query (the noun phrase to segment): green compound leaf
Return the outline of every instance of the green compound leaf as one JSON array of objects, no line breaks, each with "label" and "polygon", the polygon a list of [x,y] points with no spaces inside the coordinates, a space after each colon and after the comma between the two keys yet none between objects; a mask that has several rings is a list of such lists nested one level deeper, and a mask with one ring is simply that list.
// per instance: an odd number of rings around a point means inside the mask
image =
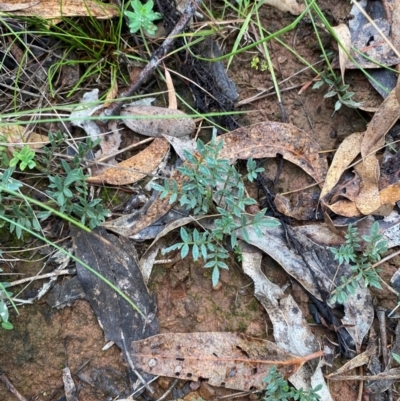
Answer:
[{"label": "green compound leaf", "polygon": [[154,35],[157,30],[157,26],[153,24],[153,21],[158,20],[162,18],[161,14],[153,11],[154,3],[152,0],[148,1],[147,3],[143,4],[138,0],[132,0],[131,5],[134,11],[134,12],[129,11],[125,11],[124,14],[128,17],[129,21],[129,26],[130,30],[133,34],[137,32],[142,28],[149,34]]}]

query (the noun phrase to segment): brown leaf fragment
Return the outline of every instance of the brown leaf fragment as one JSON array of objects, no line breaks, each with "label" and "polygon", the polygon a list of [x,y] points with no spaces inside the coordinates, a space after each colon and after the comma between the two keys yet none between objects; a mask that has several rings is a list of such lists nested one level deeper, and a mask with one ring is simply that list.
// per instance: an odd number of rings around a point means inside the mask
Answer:
[{"label": "brown leaf fragment", "polygon": [[320,199],[327,195],[334,187],[338,182],[344,171],[347,169],[350,164],[360,152],[361,140],[362,142],[363,134],[358,132],[352,134],[344,139],[337,150],[330,166],[320,195]]},{"label": "brown leaf fragment", "polygon": [[196,126],[193,120],[187,117],[185,113],[179,110],[170,109],[152,106],[138,106],[130,106],[126,107],[121,111],[122,121],[132,130],[143,135],[157,137],[161,137],[163,134],[173,136],[180,137],[194,133]]},{"label": "brown leaf fragment", "polygon": [[171,75],[168,69],[165,69],[165,75],[166,83],[168,90],[168,99],[169,109],[177,110],[179,108],[178,107],[175,88],[172,79]]},{"label": "brown leaf fragment", "polygon": [[10,12],[24,9],[29,8],[39,3],[42,0],[33,0],[27,1],[21,0],[23,1],[13,2],[9,1],[5,4],[0,4],[0,11],[6,12]]},{"label": "brown leaf fragment", "polygon": [[333,28],[338,38],[339,50],[339,62],[341,73],[342,81],[344,85],[344,77],[345,73],[346,65],[348,61],[351,47],[351,35],[349,27],[346,24],[342,23],[337,26]]},{"label": "brown leaf fragment", "polygon": [[210,385],[240,390],[262,390],[265,386],[263,380],[268,374],[271,367],[275,365],[280,373],[286,378],[294,374],[305,361],[322,355],[322,351],[304,357],[297,357],[286,352],[273,343],[265,340],[227,332],[206,332],[202,333],[165,333],[131,343],[131,355],[135,366],[151,374],[191,380],[207,379]]},{"label": "brown leaf fragment", "polygon": [[301,168],[319,183],[324,181],[328,168],[326,158],[319,154],[320,146],[305,132],[290,124],[271,122],[267,121],[238,129],[226,134],[220,136],[216,139],[224,141],[224,145],[220,155],[221,158],[228,158],[231,163],[239,159],[274,157],[279,153],[287,160],[295,164]]},{"label": "brown leaf fragment", "polygon": [[31,149],[40,149],[44,147],[45,145],[49,143],[49,141],[48,136],[40,134],[34,133],[36,132],[31,132],[29,135],[27,142]]},{"label": "brown leaf fragment", "polygon": [[87,178],[87,182],[97,184],[105,183],[113,185],[124,185],[134,183],[144,178],[156,169],[164,158],[169,148],[169,143],[163,138],[155,138],[153,142],[145,149],[136,155],[120,163],[115,167],[110,168],[104,171],[99,175]]},{"label": "brown leaf fragment", "polygon": [[393,205],[400,200],[400,183],[396,183],[388,186],[380,191],[379,193],[380,199],[380,201],[382,205],[387,204]]},{"label": "brown leaf fragment", "polygon": [[[103,226],[110,230],[127,237],[131,237],[138,233],[142,230],[150,226],[164,216],[174,207],[174,203],[169,203],[169,197],[160,198],[159,193],[147,208],[143,211],[141,211],[139,216],[137,219],[137,212],[129,216],[123,216],[115,220],[103,223]],[[183,181],[183,177],[179,172],[175,170],[172,175],[171,178],[176,180],[179,188]]]},{"label": "brown leaf fragment", "polygon": [[317,212],[318,204],[318,193],[315,197],[313,193],[309,193],[305,192],[294,193],[289,197],[280,194],[276,194],[274,202],[278,211],[284,215],[292,217],[297,220],[301,220],[303,221],[316,219],[318,214]]},{"label": "brown leaf fragment", "polygon": [[[380,201],[378,184],[380,171],[378,161],[375,154],[372,154],[367,157],[360,163],[355,166],[355,169],[361,178],[360,191],[355,200],[355,204],[362,214],[367,215],[371,214],[380,207],[381,203]],[[380,139],[383,143],[383,138]]]},{"label": "brown leaf fragment", "polygon": [[359,210],[354,202],[347,200],[341,200],[331,205],[323,204],[327,207],[333,212],[338,215],[348,217],[360,217],[364,215],[359,211]]},{"label": "brown leaf fragment", "polygon": [[0,7],[0,11],[11,12],[17,16],[40,16],[41,18],[50,19],[69,16],[90,16],[96,18],[102,19],[115,17],[119,15],[119,10],[115,5],[103,3],[99,1],[89,0],[6,0],[2,0]]},{"label": "brown leaf fragment", "polygon": [[[366,131],[361,144],[361,153],[364,160],[366,157],[380,146],[382,146],[382,140],[390,129],[400,117],[400,105],[396,96],[396,87],[390,93],[381,105],[369,124]],[[399,86],[399,79],[397,84]]]}]

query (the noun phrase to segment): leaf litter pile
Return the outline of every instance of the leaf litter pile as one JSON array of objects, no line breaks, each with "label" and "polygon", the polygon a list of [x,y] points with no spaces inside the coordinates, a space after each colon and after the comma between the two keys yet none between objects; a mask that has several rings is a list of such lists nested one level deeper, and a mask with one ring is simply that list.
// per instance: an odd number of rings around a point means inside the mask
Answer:
[{"label": "leaf litter pile", "polygon": [[[265,97],[273,75],[253,58],[243,62],[239,52],[227,73],[220,59],[224,55],[216,40],[210,38],[186,51],[180,33],[192,33],[203,24],[201,2],[155,2],[165,34],[151,40],[152,58],[131,68],[128,81],[98,79],[74,94],[77,104],[69,111],[69,122],[35,122],[35,131],[6,118],[1,123],[0,132],[9,153],[21,141],[39,152],[53,140],[43,133],[57,130],[76,138],[86,136],[99,143],[86,162],[86,184],[117,199],[105,221],[90,231],[52,219],[45,228],[53,242],[64,236],[61,245],[69,254],[53,253],[44,268],[51,280],[25,297],[30,304],[44,295],[53,312],[39,312],[41,324],[28,324],[17,318],[14,331],[1,331],[0,379],[5,383],[1,399],[75,400],[114,399],[214,399],[399,400],[400,358],[400,327],[397,305],[400,283],[397,267],[400,239],[400,123],[400,85],[395,67],[400,65],[400,2],[383,0],[378,11],[364,1],[343,9],[344,19],[329,9],[334,25],[331,33],[339,43],[332,62],[338,77],[335,82],[329,72],[295,77],[298,68],[288,53],[271,45],[273,69],[282,79],[292,74],[293,87],[274,98]],[[14,65],[27,62],[26,72],[18,77],[21,88],[21,110],[29,109],[39,93],[48,90],[39,75],[53,63],[43,50],[46,42],[36,37],[34,45],[38,52],[23,60],[16,43],[8,42],[4,34],[2,71],[3,113],[9,112]],[[105,21],[121,14],[117,5],[94,2],[65,2],[61,16],[58,2],[5,1],[0,6],[2,32],[19,24],[19,18],[40,13],[57,26],[60,18],[86,15]],[[27,374],[26,363],[37,371],[45,370],[29,345],[46,324],[55,327],[62,347],[48,345],[48,351],[60,365],[56,380],[46,386],[37,373]],[[308,8],[294,1],[267,2],[260,7],[262,23],[273,19],[287,25]],[[65,89],[84,82],[80,70],[66,68],[59,73],[57,101]],[[10,273],[7,257],[11,235],[0,242],[1,268]],[[96,337],[97,356],[86,357],[82,343]],[[201,188],[210,169],[218,176],[209,193]],[[252,309],[233,313],[244,293]],[[254,26],[250,24],[247,41],[260,39]],[[191,111],[180,96],[190,89]],[[167,91],[153,95],[149,89],[158,84]],[[85,330],[90,324],[98,325],[98,335]],[[278,371],[281,386],[269,382]],[[306,17],[299,29],[311,29]],[[154,80],[160,70],[166,81]],[[266,49],[259,46],[258,51],[266,57]],[[271,396],[275,390],[287,395]],[[352,82],[352,93],[344,82]],[[127,99],[140,93],[139,100]],[[69,278],[55,281],[60,274]],[[294,390],[286,390],[288,381]]]}]

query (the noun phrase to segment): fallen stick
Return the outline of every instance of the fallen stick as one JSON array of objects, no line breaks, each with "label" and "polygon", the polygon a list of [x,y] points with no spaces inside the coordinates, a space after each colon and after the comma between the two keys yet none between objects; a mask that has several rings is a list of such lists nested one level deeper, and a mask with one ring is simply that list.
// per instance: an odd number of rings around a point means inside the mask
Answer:
[{"label": "fallen stick", "polygon": [[4,373],[2,369],[0,367],[0,379],[6,386],[9,391],[20,401],[27,401],[27,399],[23,396],[21,395],[8,378]]}]

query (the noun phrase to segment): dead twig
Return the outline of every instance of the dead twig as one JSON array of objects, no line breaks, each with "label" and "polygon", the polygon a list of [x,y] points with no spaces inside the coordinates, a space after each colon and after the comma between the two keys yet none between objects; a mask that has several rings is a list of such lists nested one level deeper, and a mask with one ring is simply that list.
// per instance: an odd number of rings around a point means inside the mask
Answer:
[{"label": "dead twig", "polygon": [[69,275],[74,274],[76,273],[76,269],[72,268],[72,269],[57,270],[53,272],[31,277],[26,278],[7,283],[7,288],[15,286],[26,283],[27,282],[31,282],[35,280],[45,279],[46,278],[50,278],[62,275]]},{"label": "dead twig", "polygon": [[394,368],[396,369],[391,369],[385,372],[380,373],[380,374],[368,376],[352,375],[340,375],[332,377],[331,377],[327,380],[334,381],[359,381],[382,380],[399,380],[400,378],[400,369],[398,368]]},{"label": "dead twig", "polygon": [[12,383],[11,382],[4,373],[0,366],[0,380],[5,384],[7,388],[14,396],[18,398],[19,401],[27,401],[27,399],[19,393]]},{"label": "dead twig", "polygon": [[152,387],[151,387],[137,370],[134,365],[127,346],[123,332],[121,330],[121,338],[123,345],[125,353],[125,355],[129,365],[132,370],[136,375],[146,389],[153,395],[154,391]]}]

